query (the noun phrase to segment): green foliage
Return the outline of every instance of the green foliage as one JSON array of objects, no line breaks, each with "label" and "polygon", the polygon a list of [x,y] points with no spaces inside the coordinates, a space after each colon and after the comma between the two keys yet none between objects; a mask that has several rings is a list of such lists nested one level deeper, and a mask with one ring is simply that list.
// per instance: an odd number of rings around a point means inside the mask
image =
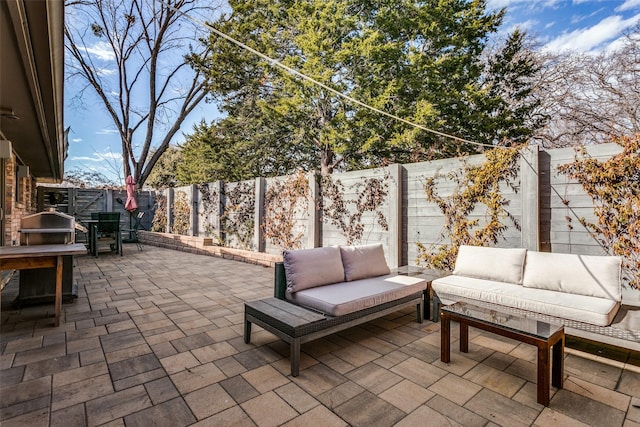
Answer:
[{"label": "green foliage", "polygon": [[612,140],[623,148],[622,152],[604,161],[600,161],[589,157],[584,147],[577,149],[574,162],[559,166],[558,171],[579,182],[594,202],[594,212],[598,222],[590,222],[583,217],[578,220],[610,254],[623,257],[623,264],[630,276],[629,285],[634,288],[640,288],[640,133],[633,137],[620,137]]},{"label": "green foliage", "polygon": [[516,29],[508,38],[501,50],[489,59],[487,78],[483,85],[483,91],[479,92],[476,101],[484,105],[484,109],[493,113],[484,120],[483,140],[499,142],[508,141],[512,144],[526,143],[533,131],[543,126],[549,118],[536,113],[540,108],[541,100],[533,96],[533,87],[531,81],[531,76],[539,74],[541,67],[532,50],[525,46],[525,33]]},{"label": "green foliage", "polygon": [[160,190],[185,184],[177,180],[177,165],[181,162],[182,156],[182,151],[179,147],[170,146],[162,155],[147,178],[146,184],[152,187],[152,188]]},{"label": "green foliage", "polygon": [[340,230],[346,239],[346,244],[350,245],[361,241],[365,228],[362,219],[364,212],[373,212],[377,222],[383,230],[388,231],[388,224],[384,212],[380,209],[388,194],[388,174],[381,178],[371,177],[351,186],[350,189],[356,191],[356,199],[345,199],[345,187],[340,180],[334,180],[328,175],[322,177],[321,185],[323,200],[322,212],[324,221],[330,222]]},{"label": "green foliage", "polygon": [[[483,0],[374,1],[336,0],[257,0],[251,3],[231,0],[231,14],[221,16],[215,26],[225,33],[336,90],[376,107],[428,127],[480,142],[492,143],[505,137],[524,138],[527,130],[522,126],[528,111],[529,89],[526,77],[537,70],[520,52],[524,49],[521,32],[514,35],[490,64],[484,59],[489,35],[496,31],[502,21],[503,11],[487,13]],[[324,176],[336,168],[347,169],[367,168],[390,162],[416,161],[430,157],[445,157],[462,152],[475,153],[478,147],[455,143],[352,104],[326,89],[298,77],[294,77],[213,34],[209,39],[210,55],[194,59],[193,65],[208,74],[210,94],[218,100],[227,117],[210,126],[225,150],[241,153],[249,166],[257,159],[252,176],[270,176],[289,173],[299,167],[304,170],[319,169]],[[271,167],[273,173],[255,172],[258,165]]]},{"label": "green foliage", "polygon": [[250,182],[240,182],[231,188],[225,183],[225,192],[224,196],[226,199],[225,209],[221,219],[223,229],[225,246],[237,245],[242,249],[250,250],[252,246],[252,241],[254,233],[255,195],[255,187]]},{"label": "green foliage", "polygon": [[[435,203],[444,215],[445,223],[441,238],[450,242],[433,247],[428,247],[421,243],[417,243],[419,253],[417,264],[424,264],[427,268],[452,271],[460,245],[487,246],[498,242],[508,227],[503,221],[508,217],[518,230],[520,225],[507,209],[508,201],[502,194],[500,185],[505,184],[517,190],[513,180],[518,176],[520,147],[513,148],[497,148],[487,152],[485,161],[482,165],[473,166],[464,161],[461,170],[454,171],[444,176],[439,176],[427,179],[424,185],[427,201]],[[450,196],[440,196],[437,191],[436,178],[444,178],[457,184]],[[482,225],[479,219],[470,219],[469,217],[480,205],[484,205],[486,221]]]},{"label": "green foliage", "polygon": [[304,231],[294,232],[296,224],[295,216],[307,211],[310,193],[309,188],[309,181],[303,172],[299,171],[295,174],[288,176],[285,180],[272,182],[265,194],[265,214],[263,227],[265,239],[283,249],[301,249],[301,240],[304,235]]},{"label": "green foliage", "polygon": [[[194,132],[188,136],[182,147],[182,157],[176,168],[176,177],[181,184],[191,184],[221,180],[233,182],[242,181],[259,176],[266,177],[283,175],[295,169],[298,151],[294,149],[290,150],[269,141],[278,139],[267,127],[246,118],[244,109],[240,109],[225,119],[209,124],[203,121],[194,126]],[[263,134],[267,129],[267,137]]]}]

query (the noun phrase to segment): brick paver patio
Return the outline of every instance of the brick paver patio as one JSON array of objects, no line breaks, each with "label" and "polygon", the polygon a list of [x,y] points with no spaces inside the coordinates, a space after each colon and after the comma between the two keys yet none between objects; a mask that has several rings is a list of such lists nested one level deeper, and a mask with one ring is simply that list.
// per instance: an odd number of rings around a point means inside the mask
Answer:
[{"label": "brick paver patio", "polygon": [[640,354],[609,351],[610,359],[567,348],[565,363],[565,389],[553,389],[549,408],[536,403],[535,348],[472,329],[469,354],[453,351],[451,364],[440,363],[439,323],[416,324],[412,309],[303,345],[300,377],[289,376],[288,346],[256,326],[249,346],[243,342],[243,302],[272,296],[273,276],[272,269],[223,259],[145,246],[143,253],[126,244],[124,257],[108,254],[97,257],[77,256],[75,274],[79,297],[75,302],[63,305],[63,322],[59,328],[52,327],[53,304],[14,309],[11,304],[17,293],[16,279],[2,293],[2,316],[0,370],[0,424],[4,426],[179,426],[186,425],[237,426],[420,426],[424,425],[503,426],[640,426]]}]

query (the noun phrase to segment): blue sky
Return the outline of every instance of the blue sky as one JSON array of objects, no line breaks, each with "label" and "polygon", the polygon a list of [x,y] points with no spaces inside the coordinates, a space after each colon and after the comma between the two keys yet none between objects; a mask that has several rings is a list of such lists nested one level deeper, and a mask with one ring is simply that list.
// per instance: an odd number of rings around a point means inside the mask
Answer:
[{"label": "blue sky", "polygon": [[[624,33],[640,23],[640,0],[487,0],[488,9],[508,8],[500,33],[507,33],[517,27],[525,30],[537,39],[541,49],[551,51],[571,50],[595,53],[615,48]],[[73,107],[69,101],[65,107],[65,125],[71,127],[68,157],[65,163],[65,170],[77,169],[98,171],[114,179],[118,179],[113,170],[121,170],[120,161],[121,143],[113,125],[99,102],[88,95],[83,108]],[[204,117],[208,121],[215,117],[216,112],[214,107],[204,103],[190,115],[172,143],[180,143],[184,141],[183,132],[190,133],[194,125]],[[77,89],[68,83],[65,88],[67,101],[72,97]],[[96,54],[100,55],[100,49],[96,46]]]},{"label": "blue sky", "polygon": [[516,26],[526,30],[529,34],[536,37],[542,45],[542,49],[551,51],[568,50],[574,50],[584,52],[598,52],[609,49],[615,48],[622,34],[640,23],[640,0],[487,0],[488,8],[495,9],[506,7],[507,11],[503,25],[503,30],[511,30]]}]

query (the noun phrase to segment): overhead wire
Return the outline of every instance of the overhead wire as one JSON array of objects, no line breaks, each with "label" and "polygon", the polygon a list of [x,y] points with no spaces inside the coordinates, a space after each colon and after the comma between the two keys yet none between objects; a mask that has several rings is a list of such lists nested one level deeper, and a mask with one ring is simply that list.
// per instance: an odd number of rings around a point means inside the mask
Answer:
[{"label": "overhead wire", "polygon": [[352,103],[377,113],[398,121],[433,134],[467,144],[491,148],[498,148],[500,146],[472,141],[429,128],[398,116],[368,104],[352,97],[313,78],[297,70],[284,64],[276,59],[272,58],[219,30],[209,23],[200,20],[176,8],[172,5],[164,3],[164,5],[175,10],[179,14],[197,24],[205,27],[218,36],[263,59],[275,67],[280,68],[300,78],[310,82]]}]

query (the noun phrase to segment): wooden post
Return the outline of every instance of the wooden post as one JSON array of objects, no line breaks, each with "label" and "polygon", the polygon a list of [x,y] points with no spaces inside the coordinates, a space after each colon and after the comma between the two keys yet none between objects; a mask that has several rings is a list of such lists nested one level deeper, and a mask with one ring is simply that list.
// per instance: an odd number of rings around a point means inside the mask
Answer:
[{"label": "wooden post", "polygon": [[320,192],[316,172],[311,172],[307,174],[307,178],[309,187],[308,212],[307,244],[305,248],[314,248],[319,246],[320,242],[320,227],[321,229],[320,213],[318,208],[320,203],[319,196]]},{"label": "wooden post", "polygon": [[105,196],[104,198],[105,202],[104,211],[108,212],[112,212],[113,210],[113,203],[114,197],[113,190],[107,189],[109,190],[105,190]]},{"label": "wooden post", "polygon": [[520,192],[522,207],[521,230],[521,247],[527,249],[536,251],[540,250],[539,207],[539,177],[540,173],[539,162],[539,154],[537,146],[531,146],[520,151],[520,169],[521,185]]},{"label": "wooden post", "polygon": [[224,242],[224,234],[223,230],[222,217],[224,213],[225,206],[224,201],[224,181],[219,180],[210,185],[211,191],[215,193],[215,196],[212,202],[216,207],[216,214],[211,225],[213,226],[215,235],[213,236],[217,238],[219,244],[223,244],[221,243]]},{"label": "wooden post", "polygon": [[191,209],[190,222],[190,230],[189,235],[194,236],[199,236],[199,214],[198,210],[199,202],[199,193],[198,186],[194,183],[191,187],[191,200],[190,205]]},{"label": "wooden post", "polygon": [[388,227],[388,258],[389,266],[392,270],[402,265],[403,226],[403,214],[402,210],[403,190],[403,168],[401,164],[392,164],[387,167],[389,177],[388,192],[388,204],[389,208],[387,221]]},{"label": "wooden post", "polygon": [[266,179],[261,177],[255,178],[255,203],[254,207],[255,211],[254,216],[254,227],[253,246],[255,251],[260,252],[265,252],[265,243],[263,234],[263,228],[262,226],[264,218],[264,203],[266,184]]},{"label": "wooden post", "polygon": [[[66,213],[70,215],[75,216],[77,215],[77,208],[76,203],[77,193],[77,189],[73,188],[68,188],[67,191],[67,198],[68,202],[67,211]],[[42,204],[39,199],[39,206],[43,206],[43,204]]]},{"label": "wooden post", "polygon": [[166,195],[166,213],[167,217],[166,224],[166,228],[165,233],[171,233],[173,222],[173,215],[174,193],[174,188],[168,188],[165,193]]}]

